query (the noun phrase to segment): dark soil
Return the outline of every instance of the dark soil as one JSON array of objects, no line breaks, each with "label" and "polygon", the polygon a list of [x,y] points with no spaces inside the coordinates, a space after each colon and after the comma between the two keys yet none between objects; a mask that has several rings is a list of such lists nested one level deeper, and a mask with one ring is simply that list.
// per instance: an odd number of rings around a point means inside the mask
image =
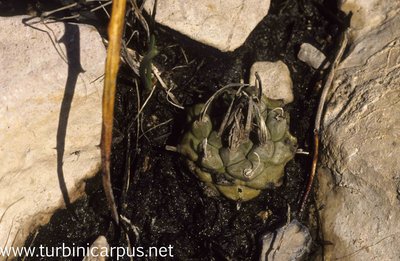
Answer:
[{"label": "dark soil", "polygon": [[[184,113],[167,102],[165,92],[159,87],[143,112],[142,128],[138,131],[134,118],[138,112],[135,80],[142,87],[140,81],[127,66],[123,66],[120,73],[115,121],[112,173],[114,190],[121,214],[130,220],[138,229],[138,237],[128,225],[121,229],[112,222],[101,185],[100,175],[87,182],[87,196],[74,203],[71,209],[58,211],[52,218],[49,224],[39,229],[36,236],[31,236],[25,245],[41,246],[55,246],[63,244],[87,247],[98,235],[105,235],[112,246],[127,246],[126,231],[132,246],[173,246],[174,260],[257,260],[260,252],[260,239],[262,235],[284,224],[289,216],[298,219],[310,228],[314,241],[308,261],[321,250],[321,238],[318,228],[318,218],[314,214],[313,194],[303,216],[297,216],[299,200],[304,189],[311,162],[311,156],[298,155],[287,166],[284,184],[277,189],[264,191],[259,197],[249,202],[238,204],[224,198],[213,198],[205,196],[202,185],[188,169],[183,158],[179,155],[165,150],[165,144],[175,145],[183,128]],[[331,57],[335,50],[340,27],[335,1],[312,0],[284,1],[273,0],[269,13],[255,29],[242,47],[231,53],[222,53],[193,41],[166,28],[156,27],[155,32],[159,54],[154,60],[168,86],[175,86],[173,92],[185,107],[207,99],[220,87],[226,84],[248,79],[250,66],[257,61],[274,61],[281,60],[288,65],[293,80],[295,101],[288,107],[291,117],[291,132],[297,137],[300,148],[311,152],[312,126],[318,100],[318,86],[324,78],[324,72],[314,70],[296,58],[301,43],[309,42]],[[13,4],[0,1],[0,6],[1,14],[13,15],[25,13],[27,9],[37,13],[59,6],[67,1],[37,1],[33,4],[27,1],[19,1]],[[95,15],[88,13],[89,5],[82,5],[77,9],[64,11],[60,16],[81,12],[85,17],[79,21],[94,24],[105,38],[106,17],[99,12]],[[140,29],[129,45],[143,55],[146,51],[145,33]],[[130,170],[129,188],[126,194],[122,193],[126,184],[125,175]],[[258,214],[267,210],[272,213],[267,220],[262,220]],[[134,28],[140,28],[140,24],[129,15],[129,21]],[[126,35],[130,36],[132,29],[128,27]],[[172,121],[158,127],[154,127],[168,120]],[[136,142],[137,134],[141,138]],[[140,98],[144,100],[143,92]]]}]

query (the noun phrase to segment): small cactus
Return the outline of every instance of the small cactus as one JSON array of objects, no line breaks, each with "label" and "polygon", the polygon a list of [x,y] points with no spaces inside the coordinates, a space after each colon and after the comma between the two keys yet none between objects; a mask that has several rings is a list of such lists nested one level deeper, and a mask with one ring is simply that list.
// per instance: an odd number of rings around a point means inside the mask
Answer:
[{"label": "small cactus", "polygon": [[[189,128],[184,134],[176,149],[188,159],[188,164],[197,177],[215,191],[220,193],[230,199],[238,201],[246,201],[257,197],[262,189],[275,187],[281,185],[284,173],[284,168],[287,162],[293,158],[297,147],[297,140],[289,133],[289,115],[281,108],[282,103],[276,100],[271,100],[266,97],[261,90],[261,83],[258,79],[255,86],[250,86],[246,84],[231,84],[220,89],[204,104],[197,104],[189,109],[187,113],[187,123]],[[220,99],[218,111],[226,115],[222,118],[220,113],[215,113],[213,104],[216,99]]]}]

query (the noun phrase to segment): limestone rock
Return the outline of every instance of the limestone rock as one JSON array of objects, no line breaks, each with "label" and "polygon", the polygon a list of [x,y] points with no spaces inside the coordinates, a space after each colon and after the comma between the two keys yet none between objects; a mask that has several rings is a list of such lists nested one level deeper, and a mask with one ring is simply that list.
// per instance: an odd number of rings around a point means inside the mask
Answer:
[{"label": "limestone rock", "polygon": [[47,223],[53,212],[58,208],[65,206],[60,186],[63,182],[61,176],[65,179],[65,184],[71,202],[84,194],[84,180],[98,173],[100,162],[99,146],[101,127],[101,112],[102,80],[97,80],[103,73],[106,52],[100,36],[93,26],[59,23],[51,23],[44,26],[40,22],[28,27],[23,21],[28,17],[0,17],[0,92],[0,233],[0,246],[21,246],[28,234],[40,225]]},{"label": "limestone rock", "polygon": [[352,12],[353,15],[351,21],[352,34],[352,39],[355,41],[372,30],[375,29],[387,21],[396,16],[400,15],[400,1],[397,0],[393,1],[369,0],[339,0],[340,9],[346,13]]},{"label": "limestone rock", "polygon": [[303,260],[304,257],[309,251],[312,241],[310,233],[307,228],[296,220],[295,220],[273,232],[269,233],[263,236],[262,241],[262,249],[260,259],[260,261],[289,261],[298,261]]},{"label": "limestone rock", "polygon": [[[324,128],[322,161],[323,167],[318,173],[320,187],[318,192],[319,204],[324,206],[320,213],[324,239],[334,244],[325,246],[325,260],[399,260],[400,254],[400,202],[399,198],[400,174],[400,96],[400,16],[394,16],[376,28],[361,36],[352,44],[350,52],[337,71],[323,124]],[[399,1],[379,2],[380,9],[393,10]],[[358,12],[362,14],[374,11],[360,8]],[[371,3],[371,1],[356,1],[360,3]],[[386,17],[392,16],[390,10]],[[369,22],[376,22],[372,17]]]},{"label": "limestone rock", "polygon": [[[158,1],[155,20],[159,23],[183,34],[191,38],[204,44],[209,45],[225,52],[232,51],[241,46],[254,28],[267,14],[269,9],[270,0],[238,0],[218,1],[206,0],[202,1],[194,0],[163,0]],[[148,0],[145,4],[145,8],[150,13],[153,9],[155,0]]]},{"label": "limestone rock", "polygon": [[[308,43],[303,43],[300,48],[300,50],[298,54],[298,59],[304,62],[315,69],[318,69],[321,65],[326,59],[326,56],[322,52],[312,45]],[[329,63],[325,64],[324,69],[328,68]]]},{"label": "limestone rock", "polygon": [[282,99],[285,104],[291,103],[294,99],[293,94],[293,84],[290,76],[290,72],[287,66],[282,61],[272,62],[263,61],[261,62],[257,62],[252,65],[250,72],[249,84],[255,84],[255,72],[258,72],[262,82],[263,87],[263,91],[266,96],[271,99]]}]

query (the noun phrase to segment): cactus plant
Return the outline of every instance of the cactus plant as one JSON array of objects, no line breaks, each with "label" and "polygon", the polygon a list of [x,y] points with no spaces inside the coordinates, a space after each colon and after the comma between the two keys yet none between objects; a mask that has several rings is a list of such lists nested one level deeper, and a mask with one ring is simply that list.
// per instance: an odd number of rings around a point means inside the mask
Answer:
[{"label": "cactus plant", "polygon": [[[281,185],[284,173],[284,168],[287,162],[293,158],[297,147],[297,140],[289,133],[289,115],[282,107],[282,102],[268,99],[263,91],[259,77],[255,86],[251,86],[247,84],[230,84],[220,89],[205,104],[196,104],[187,111],[187,119],[188,129],[175,149],[186,157],[190,168],[200,180],[207,184],[213,190],[222,194],[228,198],[237,201],[246,201],[257,197],[262,189],[275,187]],[[216,112],[222,112],[224,116]]]}]

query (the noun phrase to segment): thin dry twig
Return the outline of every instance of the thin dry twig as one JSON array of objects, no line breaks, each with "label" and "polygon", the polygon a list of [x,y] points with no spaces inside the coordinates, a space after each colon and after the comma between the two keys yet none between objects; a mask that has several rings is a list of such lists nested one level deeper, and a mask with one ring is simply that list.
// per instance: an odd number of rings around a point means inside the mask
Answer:
[{"label": "thin dry twig", "polygon": [[[139,116],[136,121],[136,131],[135,148],[137,151],[138,147],[139,139],[140,121],[140,116]],[[139,81],[135,80],[136,93],[137,101],[137,111],[139,111],[141,106],[140,95],[139,87],[138,82]],[[133,124],[135,121],[132,122],[132,123]],[[130,125],[129,130],[131,127]]]},{"label": "thin dry twig", "polygon": [[153,64],[152,67],[152,71],[156,77],[162,88],[166,91],[167,97],[167,101],[174,106],[180,109],[184,109],[184,108],[179,102],[173,93],[171,92],[171,88],[168,88],[168,87],[165,83],[161,77],[158,69]]},{"label": "thin dry twig", "polygon": [[150,128],[140,135],[139,138],[143,137],[143,136],[152,131],[155,129],[156,129],[171,122],[172,122],[173,119],[168,119],[170,120],[167,120]]},{"label": "thin dry twig", "polygon": [[154,84],[150,93],[144,102],[142,106],[138,112],[138,113],[135,118],[134,120],[136,120],[142,112],[146,106],[153,94],[155,90],[156,86]]},{"label": "thin dry twig", "polygon": [[347,46],[348,40],[348,32],[349,31],[345,30],[342,35],[338,51],[333,62],[329,73],[321,94],[320,100],[317,111],[314,128],[314,146],[313,155],[312,166],[307,185],[301,201],[299,213],[302,213],[304,210],[305,204],[311,190],[316,173],[317,163],[318,159],[319,145],[319,137],[321,133],[321,123],[322,115],[326,101],[327,96],[331,86],[337,68],[345,50]]},{"label": "thin dry twig", "polygon": [[123,59],[133,71],[138,77],[139,75],[139,69],[142,58],[137,52],[127,47],[125,42],[123,42],[122,45],[123,45],[122,52],[121,54]]},{"label": "thin dry twig", "polygon": [[109,18],[110,17],[106,9],[104,8],[107,6],[113,3],[111,2],[113,1],[107,1],[107,2],[103,4],[102,5],[100,1],[100,5],[90,10],[90,12],[94,12],[100,9],[104,9],[103,10],[106,14]]},{"label": "thin dry twig", "polygon": [[[125,43],[123,43],[122,54],[124,60],[134,72],[136,75],[140,76],[139,70],[140,64],[142,61],[143,57],[140,55],[135,51],[129,48],[127,48]],[[171,91],[171,88],[169,88],[162,78],[160,73],[158,69],[155,65],[152,65],[152,71],[157,80],[166,93],[167,97],[167,101],[172,105],[180,109],[184,109],[184,108],[180,103],[176,97]]]},{"label": "thin dry twig", "polygon": [[[33,245],[35,241],[38,234],[39,234],[39,230],[36,230],[35,234],[34,234],[33,238],[30,243],[29,247],[30,249]],[[26,261],[25,260],[27,256],[25,254],[22,259],[22,261]]]},{"label": "thin dry twig", "polygon": [[78,3],[73,3],[68,5],[49,11],[43,12],[41,16],[41,18],[45,18],[48,17],[53,14],[64,10],[69,9],[78,5]]},{"label": "thin dry twig", "polygon": [[136,0],[130,0],[131,6],[132,6],[132,10],[135,14],[135,15],[138,19],[142,25],[146,32],[147,38],[149,41],[150,37],[150,29],[148,24],[142,13],[142,11],[138,6]]},{"label": "thin dry twig", "polygon": [[140,237],[140,231],[139,227],[138,227],[132,223],[132,221],[126,217],[122,215],[121,216],[121,220],[123,220],[128,226],[129,224],[129,227],[135,235],[136,237],[136,241],[138,241]]},{"label": "thin dry twig", "polygon": [[0,224],[1,222],[4,217],[6,213],[10,208],[21,200],[25,198],[23,197],[20,198],[8,206],[0,217]]}]

